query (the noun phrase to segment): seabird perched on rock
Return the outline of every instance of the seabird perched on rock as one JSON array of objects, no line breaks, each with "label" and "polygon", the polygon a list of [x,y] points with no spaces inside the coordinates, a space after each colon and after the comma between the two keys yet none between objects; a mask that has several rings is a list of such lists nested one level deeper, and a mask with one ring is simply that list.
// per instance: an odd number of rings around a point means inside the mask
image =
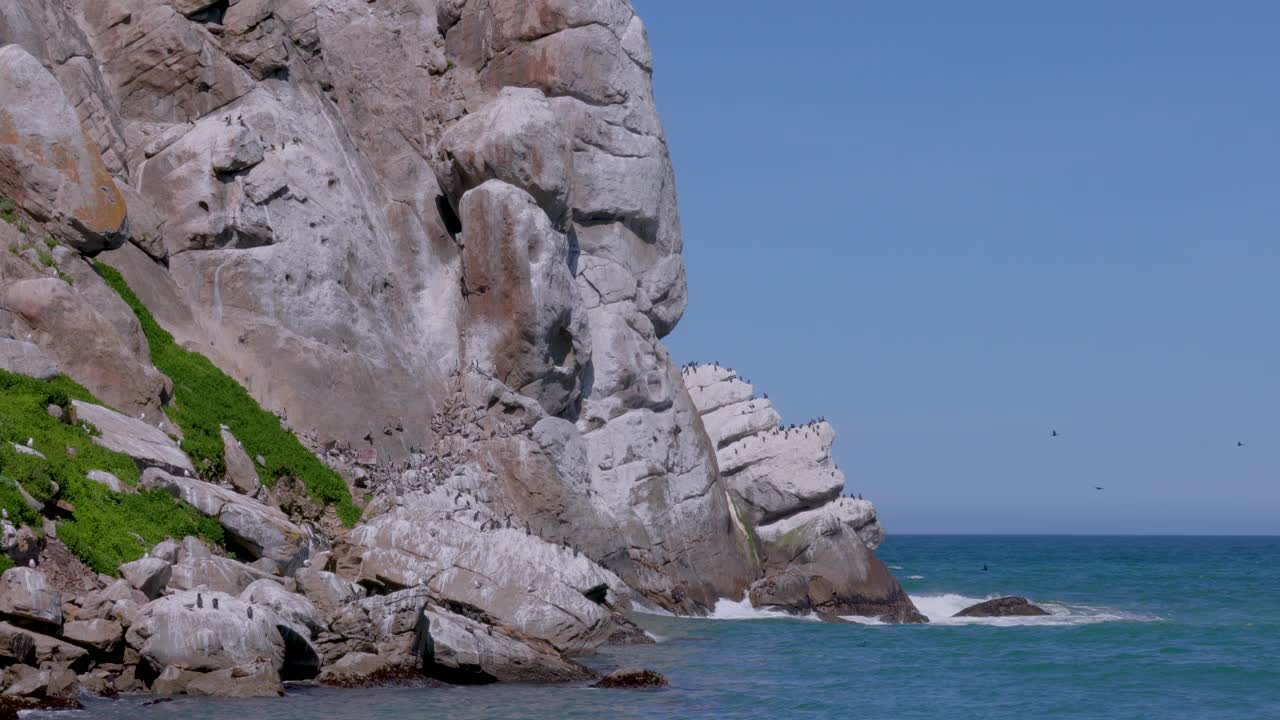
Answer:
[{"label": "seabird perched on rock", "polygon": [[202,594],[198,593],[197,596],[197,600],[196,607],[199,609],[203,609],[203,601]]},{"label": "seabird perched on rock", "polygon": [[213,597],[212,600],[212,605],[213,609],[217,610],[218,608],[218,604],[219,602],[217,597]]},{"label": "seabird perched on rock", "polygon": [[253,618],[253,608],[254,607],[250,606],[247,609],[247,615],[248,619],[252,620]]}]

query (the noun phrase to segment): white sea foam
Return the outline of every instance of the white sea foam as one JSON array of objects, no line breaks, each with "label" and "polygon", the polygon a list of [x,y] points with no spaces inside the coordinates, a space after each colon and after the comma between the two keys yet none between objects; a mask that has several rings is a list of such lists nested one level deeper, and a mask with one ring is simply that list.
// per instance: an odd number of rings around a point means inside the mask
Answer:
[{"label": "white sea foam", "polygon": [[713,610],[706,618],[716,620],[748,620],[771,619],[793,619],[818,621],[816,617],[809,615],[797,616],[778,610],[756,608],[752,606],[748,597],[746,595],[740,600],[732,600],[724,597],[718,600]]},{"label": "white sea foam", "polygon": [[904,568],[901,566],[891,565],[887,566],[891,569],[897,570],[901,570]]},{"label": "white sea foam", "polygon": [[[1141,622],[1160,621],[1159,617],[1088,605],[1031,601],[1051,613],[1045,616],[1007,617],[983,618],[953,617],[967,607],[1002,596],[973,597],[952,593],[911,595],[911,599],[919,611],[929,618],[931,625],[942,626],[969,625],[983,625],[999,627],[1083,625],[1118,621]],[[733,620],[770,620],[785,619],[820,622],[815,614],[793,615],[780,610],[755,608],[746,595],[740,600],[722,598],[718,600],[712,612],[703,618],[692,617],[688,619]],[[876,617],[844,616],[843,619],[863,625],[886,625]],[[636,612],[674,617],[671,613],[652,607],[645,607],[637,603]],[[667,638],[650,634],[659,643]]]},{"label": "white sea foam", "polygon": [[906,579],[924,579],[925,576],[919,575],[911,575],[906,577],[908,578]]},{"label": "white sea foam", "polygon": [[[1158,617],[1087,605],[1031,601],[1051,613],[1045,616],[1007,617],[984,618],[954,617],[955,614],[968,607],[1001,596],[971,597],[953,593],[912,595],[911,599],[919,611],[929,618],[931,625],[949,626],[960,625],[983,625],[1001,627],[1028,626],[1054,626],[1083,625],[1119,621],[1142,622],[1157,621]],[[857,617],[846,617],[852,621],[869,625],[880,625],[885,624],[875,618]]]}]

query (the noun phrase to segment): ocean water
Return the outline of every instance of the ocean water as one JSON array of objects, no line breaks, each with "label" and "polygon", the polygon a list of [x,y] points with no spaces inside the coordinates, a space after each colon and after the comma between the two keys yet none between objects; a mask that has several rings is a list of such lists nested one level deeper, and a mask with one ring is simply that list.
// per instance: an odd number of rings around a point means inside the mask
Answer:
[{"label": "ocean water", "polygon": [[[722,602],[711,620],[642,616],[638,620],[661,641],[657,645],[609,649],[588,663],[599,667],[644,666],[667,674],[673,687],[654,691],[606,691],[580,687],[498,686],[468,688],[351,690],[301,689],[280,700],[218,701],[183,699],[143,708],[138,698],[93,702],[80,717],[129,719],[204,718],[211,720],[379,720],[513,718],[755,718],[1032,719],[1037,718],[1246,720],[1280,718],[1280,538],[892,536],[880,551],[922,611],[937,622],[927,626],[837,625],[758,613],[742,603]],[[1047,618],[959,621],[948,617],[971,603],[1005,594],[1022,594],[1054,612]]]}]

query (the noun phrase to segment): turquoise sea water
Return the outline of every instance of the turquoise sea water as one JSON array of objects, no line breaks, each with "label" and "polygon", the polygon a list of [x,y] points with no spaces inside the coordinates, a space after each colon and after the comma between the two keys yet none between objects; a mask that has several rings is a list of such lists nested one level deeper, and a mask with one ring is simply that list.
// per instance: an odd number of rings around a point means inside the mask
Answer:
[{"label": "turquoise sea water", "polygon": [[656,691],[608,691],[577,687],[496,686],[447,689],[295,690],[281,700],[219,701],[187,699],[141,708],[141,698],[92,703],[81,717],[126,719],[205,718],[212,720],[376,720],[514,718],[880,718],[936,720],[953,718],[1252,719],[1280,718],[1280,538],[892,536],[879,553],[925,612],[936,619],[986,597],[1021,593],[1055,611],[1048,619],[937,623],[930,626],[835,625],[803,620],[761,617],[738,604],[722,603],[718,619],[638,618],[661,642],[655,645],[612,649],[588,662],[601,667],[639,665],[666,673],[674,687]]}]

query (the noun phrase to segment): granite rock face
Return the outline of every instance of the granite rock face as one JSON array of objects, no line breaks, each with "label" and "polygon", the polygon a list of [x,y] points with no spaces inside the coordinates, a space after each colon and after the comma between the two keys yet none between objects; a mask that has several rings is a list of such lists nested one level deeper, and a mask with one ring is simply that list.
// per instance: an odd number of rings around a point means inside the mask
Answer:
[{"label": "granite rock face", "polygon": [[428,495],[413,494],[404,499],[402,506],[358,528],[351,539],[359,546],[359,576],[395,588],[427,587],[437,597],[475,607],[526,635],[546,640],[563,652],[588,653],[603,643],[614,628],[609,608],[586,597],[586,591],[602,586],[623,593],[625,585],[618,577],[575,550],[546,542],[520,528],[510,527],[487,511],[472,510],[439,491]]},{"label": "granite rock face", "polygon": [[84,131],[79,117],[54,75],[20,45],[13,44],[0,47],[0,97],[5,98],[0,108],[0,196],[11,199],[52,234],[88,254],[120,245],[125,240],[126,204],[93,138]]},{"label": "granite rock face", "polygon": [[[257,696],[331,666],[330,679],[419,674],[448,682],[585,679],[592,673],[566,658],[635,632],[619,614],[635,601],[694,615],[749,592],[757,604],[790,609],[908,614],[909,599],[871,552],[883,535],[870,502],[839,497],[845,480],[830,458],[834,433],[824,423],[780,431],[777,412],[731,374],[680,372],[661,342],[685,313],[687,291],[674,174],[653,94],[653,62],[643,24],[628,0],[13,0],[0,6],[0,196],[12,201],[15,223],[0,223],[0,330],[0,363],[30,374],[67,373],[116,410],[76,402],[71,417],[98,427],[97,443],[131,456],[144,471],[139,490],[163,490],[221,523],[232,558],[191,539],[163,542],[120,570],[126,579],[74,599],[73,652],[115,654],[122,629],[128,668],[81,678],[92,687]],[[226,477],[204,477],[173,440],[165,413],[173,385],[153,367],[142,327],[84,256],[114,266],[175,341],[208,357],[358,488],[364,519],[353,529],[281,493],[225,426]],[[47,233],[54,266],[40,254]]]},{"label": "granite rock face", "polygon": [[845,477],[836,466],[830,452],[836,435],[826,422],[815,422],[800,426],[780,427],[781,418],[767,398],[756,397],[754,388],[731,370],[715,365],[696,365],[683,369],[682,375],[708,434],[716,448],[718,465],[725,483],[744,512],[757,524],[767,524],[796,513],[822,506],[838,497],[845,486]]},{"label": "granite rock face", "polygon": [[293,522],[278,508],[263,504],[227,488],[194,478],[171,475],[157,468],[148,468],[142,475],[141,486],[150,489],[162,489],[209,517],[216,518],[236,547],[254,559],[265,557],[286,564],[307,551],[309,533]]},{"label": "granite rock face", "polygon": [[[149,363],[144,339],[135,319],[131,328],[121,329],[108,315],[116,307],[109,300],[100,303],[90,294],[99,287],[110,292],[90,269],[82,287],[76,288],[55,277],[33,277],[6,282],[0,289],[0,310],[11,314],[18,326],[18,334],[38,346],[55,361],[59,370],[75,378],[109,403],[134,417],[150,415],[153,423],[164,422],[161,408],[172,394],[171,383]],[[82,259],[74,258],[67,266],[79,265],[88,270]],[[123,303],[111,292],[116,302]]]},{"label": "granite rock face", "polygon": [[[468,684],[498,681],[521,682],[551,682],[589,679],[594,675],[587,668],[563,658],[549,643],[526,636],[474,608],[433,597],[424,587],[364,599],[347,606],[332,624],[332,642],[344,645],[359,641],[394,666],[418,668],[429,677]],[[430,641],[423,646],[415,643],[418,628],[429,632]]]},{"label": "granite rock face", "polygon": [[249,664],[260,658],[267,658],[278,669],[284,664],[285,648],[272,612],[259,608],[249,617],[252,606],[224,593],[208,591],[183,591],[153,601],[144,607],[126,635],[128,644],[155,667],[161,669],[176,665],[191,670],[205,672]]},{"label": "granite rock face", "polygon": [[[10,66],[71,112],[55,130],[98,149],[82,154],[108,177],[100,186],[120,216],[109,243],[86,231],[67,242],[90,253],[128,239],[130,245],[104,254],[180,343],[199,350],[243,384],[254,397],[316,443],[371,450],[385,467],[455,440],[436,427],[460,375],[471,386],[497,385],[474,399],[480,412],[506,422],[506,392],[530,400],[504,437],[460,438],[473,448],[445,462],[476,477],[497,478],[495,510],[553,543],[577,548],[657,604],[684,612],[702,612],[723,595],[741,595],[759,571],[731,514],[713,454],[661,338],[676,326],[687,300],[674,175],[653,97],[652,62],[643,24],[626,0],[426,0],[371,3],[348,0],[243,0],[233,3],[58,0],[48,3],[20,0],[0,14],[0,41],[14,42]],[[102,396],[127,414],[164,420],[159,408],[168,400],[162,378],[136,407]],[[41,219],[40,208],[14,177],[21,211]],[[148,382],[145,345],[133,370]],[[242,493],[254,493],[251,477],[233,477]]]},{"label": "granite rock face", "polygon": [[72,400],[72,413],[77,421],[90,424],[100,432],[92,438],[94,442],[110,450],[128,455],[140,467],[189,475],[195,472],[193,464],[176,442],[162,431],[140,419],[132,418],[105,407],[80,401]]},{"label": "granite rock face", "polygon": [[44,574],[26,567],[15,567],[5,571],[0,578],[0,616],[14,623],[39,629],[56,628],[62,624],[63,618],[61,593],[50,585]]},{"label": "granite rock face", "polygon": [[885,536],[871,502],[841,495],[846,480],[830,455],[836,434],[828,423],[822,421],[781,427],[781,418],[767,397],[757,397],[753,386],[731,370],[714,364],[686,366],[681,374],[717,452],[719,467],[741,520],[753,528],[765,575],[751,586],[749,597],[753,605],[801,612],[882,617],[893,622],[925,622],[892,574],[873,552]]},{"label": "granite rock face", "polygon": [[0,369],[45,380],[55,377],[60,373],[56,363],[36,345],[26,341],[9,338],[0,338]]}]

